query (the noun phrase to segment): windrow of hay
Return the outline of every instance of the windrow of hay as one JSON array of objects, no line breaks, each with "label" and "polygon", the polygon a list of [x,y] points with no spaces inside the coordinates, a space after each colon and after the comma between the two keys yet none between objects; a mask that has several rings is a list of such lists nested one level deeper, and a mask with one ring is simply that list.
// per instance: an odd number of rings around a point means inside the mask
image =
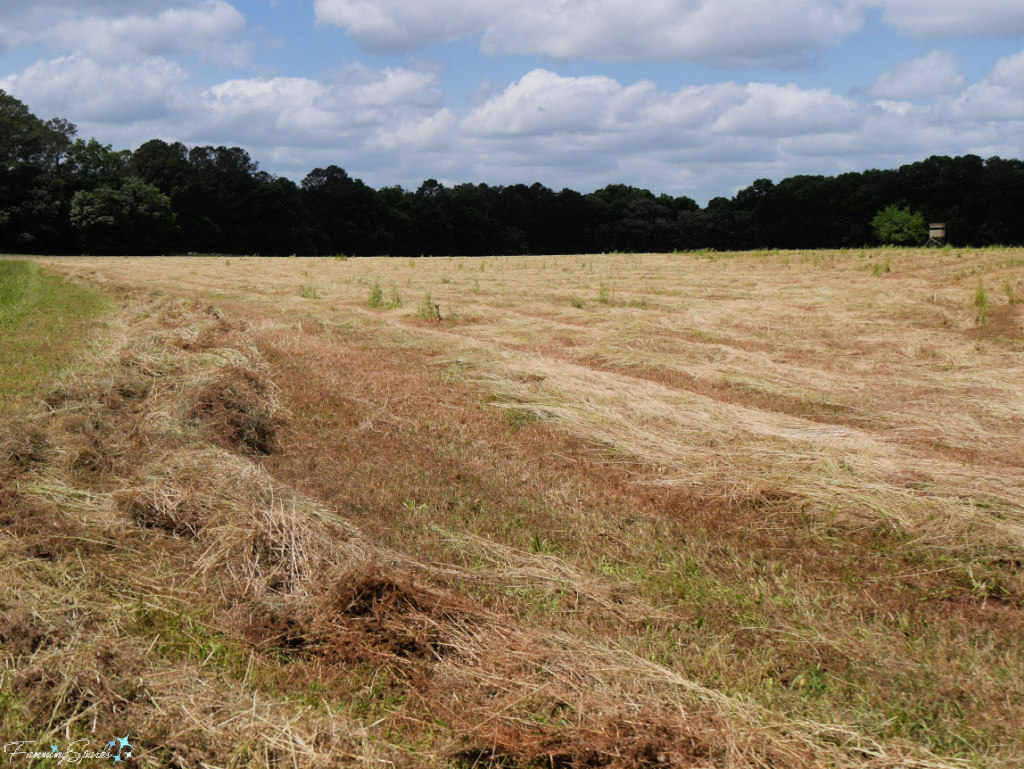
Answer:
[{"label": "windrow of hay", "polygon": [[[480,381],[498,394],[497,406],[533,414],[542,419],[554,419],[641,462],[684,470],[668,473],[654,483],[725,489],[737,499],[757,495],[762,488],[784,488],[801,510],[821,515],[833,510],[844,519],[875,521],[881,519],[948,548],[970,548],[982,541],[1016,555],[1024,551],[1024,471],[1014,467],[969,466],[922,453],[856,428],[817,424],[786,415],[764,412],[610,373],[572,366],[539,356],[520,356],[506,362],[500,374],[473,371],[466,376]],[[977,507],[978,497],[998,502],[999,517]],[[619,395],[629,391],[627,402]]]}]

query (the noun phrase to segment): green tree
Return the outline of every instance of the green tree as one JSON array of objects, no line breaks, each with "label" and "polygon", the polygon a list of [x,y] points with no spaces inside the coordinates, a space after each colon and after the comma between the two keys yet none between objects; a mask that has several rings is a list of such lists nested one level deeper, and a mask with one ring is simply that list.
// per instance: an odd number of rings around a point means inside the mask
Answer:
[{"label": "green tree", "polygon": [[71,223],[81,231],[84,245],[90,251],[96,253],[135,253],[139,254],[160,253],[174,231],[174,217],[169,198],[153,186],[136,177],[128,176],[119,188],[103,186],[94,191],[80,190],[73,196],[70,214]]},{"label": "green tree", "polygon": [[28,110],[25,104],[0,89],[0,170],[11,170],[22,164],[38,164],[44,154],[47,131],[46,125]]},{"label": "green tree", "polygon": [[878,212],[872,221],[872,226],[877,237],[882,241],[888,243],[903,244],[920,243],[924,241],[927,235],[927,228],[924,216],[921,212],[914,212],[908,207],[900,207],[894,204]]}]

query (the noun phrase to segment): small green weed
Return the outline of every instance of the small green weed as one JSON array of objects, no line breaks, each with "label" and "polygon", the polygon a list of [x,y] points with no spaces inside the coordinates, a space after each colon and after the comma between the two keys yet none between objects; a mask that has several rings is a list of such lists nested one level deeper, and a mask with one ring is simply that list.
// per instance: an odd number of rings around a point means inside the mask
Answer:
[{"label": "small green weed", "polygon": [[512,432],[539,421],[540,417],[535,413],[512,408],[504,410],[504,418],[506,423],[512,428]]},{"label": "small green weed", "polygon": [[1007,297],[1009,305],[1016,305],[1024,302],[1024,297],[1017,293],[1014,287],[1008,280],[1004,282],[1004,287]]},{"label": "small green weed", "polygon": [[536,554],[554,554],[558,552],[558,548],[557,544],[545,538],[541,538],[537,532],[533,532],[530,545],[531,551]]},{"label": "small green weed", "polygon": [[383,303],[383,291],[379,283],[380,282],[375,282],[371,288],[367,302],[371,308],[379,308]]},{"label": "small green weed", "polygon": [[386,307],[387,309],[391,310],[399,308],[403,306],[403,303],[396,285],[392,286],[391,295]]},{"label": "small green weed", "polygon": [[978,312],[976,319],[976,325],[980,327],[986,326],[988,321],[988,315],[991,305],[987,290],[980,278],[974,297],[974,304]]},{"label": "small green weed", "polygon": [[571,306],[577,309],[583,309],[585,305],[583,301],[578,298],[574,296],[570,300]]},{"label": "small green weed", "polygon": [[300,287],[300,297],[306,299],[320,299],[320,294],[314,285],[310,284],[311,285],[304,285]]},{"label": "small green weed", "polygon": [[608,305],[611,304],[613,297],[611,288],[603,281],[601,281],[599,286],[598,301],[602,304]]},{"label": "small green weed", "polygon": [[428,321],[433,320],[440,320],[440,307],[433,302],[431,294],[428,292],[420,304],[417,309],[417,315],[420,319]]}]

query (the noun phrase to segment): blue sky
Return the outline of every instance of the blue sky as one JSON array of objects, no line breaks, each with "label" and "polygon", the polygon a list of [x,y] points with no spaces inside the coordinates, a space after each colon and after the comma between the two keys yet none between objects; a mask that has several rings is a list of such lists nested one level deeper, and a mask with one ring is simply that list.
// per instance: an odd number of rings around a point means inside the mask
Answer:
[{"label": "blue sky", "polygon": [[531,183],[589,191],[616,181],[698,199],[730,195],[756,179],[893,167],[935,154],[1024,157],[1024,3],[1017,0],[604,0],[36,0],[0,4],[0,87],[24,101],[39,117],[68,117],[84,135],[131,150],[147,139],[244,146],[265,170],[299,180],[313,167],[337,164],[376,187],[393,184],[415,189],[426,177],[444,182]]}]

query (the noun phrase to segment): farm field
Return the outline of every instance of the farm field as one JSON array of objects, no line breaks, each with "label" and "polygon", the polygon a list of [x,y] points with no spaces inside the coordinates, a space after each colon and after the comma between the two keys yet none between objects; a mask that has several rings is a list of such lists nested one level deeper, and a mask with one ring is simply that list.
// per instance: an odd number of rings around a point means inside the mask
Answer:
[{"label": "farm field", "polygon": [[139,765],[235,767],[392,766],[509,767],[1014,767],[1024,764],[1024,249],[873,250],[450,258],[35,258],[0,273],[0,297],[20,311],[1,314],[0,441],[0,736],[47,745],[131,732]]}]

